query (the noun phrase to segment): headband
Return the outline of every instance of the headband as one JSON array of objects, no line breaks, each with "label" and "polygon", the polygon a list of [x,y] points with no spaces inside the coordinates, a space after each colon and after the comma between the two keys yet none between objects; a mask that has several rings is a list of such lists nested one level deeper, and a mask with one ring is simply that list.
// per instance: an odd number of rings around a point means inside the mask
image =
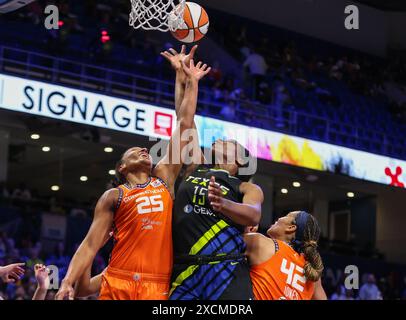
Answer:
[{"label": "headband", "polygon": [[304,250],[303,249],[304,231],[308,220],[310,216],[311,215],[304,211],[300,211],[297,215],[295,219],[295,223],[297,227],[297,229],[295,233],[295,239],[292,241],[294,249],[298,252],[300,253]]}]

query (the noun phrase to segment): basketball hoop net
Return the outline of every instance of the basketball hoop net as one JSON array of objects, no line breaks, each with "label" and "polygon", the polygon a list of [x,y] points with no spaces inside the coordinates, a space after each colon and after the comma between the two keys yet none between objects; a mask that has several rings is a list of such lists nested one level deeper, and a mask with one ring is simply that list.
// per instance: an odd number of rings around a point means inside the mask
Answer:
[{"label": "basketball hoop net", "polygon": [[181,27],[184,22],[183,17],[185,6],[185,0],[178,0],[179,4],[175,5],[175,0],[131,0],[132,9],[130,15],[130,19],[129,24],[136,29],[142,28],[146,30],[158,30],[164,32],[171,31],[175,31]]}]

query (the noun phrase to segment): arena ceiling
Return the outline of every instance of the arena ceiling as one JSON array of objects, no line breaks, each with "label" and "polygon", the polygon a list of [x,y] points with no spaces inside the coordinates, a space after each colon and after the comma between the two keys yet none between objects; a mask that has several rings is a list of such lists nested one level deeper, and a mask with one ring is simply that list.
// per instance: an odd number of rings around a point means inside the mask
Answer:
[{"label": "arena ceiling", "polygon": [[402,0],[357,0],[357,2],[385,11],[399,11],[406,12],[406,1]]}]

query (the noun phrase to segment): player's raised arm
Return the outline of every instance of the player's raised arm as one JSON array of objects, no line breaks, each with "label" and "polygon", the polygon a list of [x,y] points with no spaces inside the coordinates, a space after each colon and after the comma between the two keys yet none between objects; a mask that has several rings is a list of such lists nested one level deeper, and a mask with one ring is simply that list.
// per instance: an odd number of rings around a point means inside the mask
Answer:
[{"label": "player's raised arm", "polygon": [[200,80],[209,73],[211,68],[201,62],[196,65],[192,59],[189,66],[186,65],[185,61],[182,61],[183,69],[187,77],[184,97],[179,109],[177,122],[177,126],[170,140],[165,156],[157,165],[154,171],[154,174],[164,180],[172,188],[185,160],[186,146],[188,145],[194,124],[194,118],[196,110],[198,95],[198,85]]},{"label": "player's raised arm", "polygon": [[73,285],[83,274],[92,263],[95,256],[104,243],[112,227],[115,206],[117,203],[118,195],[119,193],[117,189],[112,189],[105,192],[99,200],[96,206],[93,221],[87,234],[73,257],[68,269],[67,273],[56,296],[56,300],[70,299],[74,299],[74,292]]},{"label": "player's raised arm", "polygon": [[[172,67],[176,71],[175,92],[175,105],[176,115],[179,119],[179,113],[183,99],[184,99],[187,76],[183,69],[182,62],[183,60],[185,62],[186,66],[190,67],[190,61],[194,58],[198,45],[193,46],[188,55],[186,52],[186,46],[182,44],[181,50],[179,53],[174,49],[172,48],[168,50],[161,53],[162,56],[170,62]],[[193,159],[191,163],[196,164],[206,163],[203,152],[201,151],[199,142],[199,138],[195,123],[194,121],[193,126],[194,131],[191,134],[189,141],[193,145],[194,151],[192,154]]]},{"label": "player's raised arm", "polygon": [[245,182],[240,185],[240,191],[244,194],[242,203],[238,203],[224,198],[222,191],[218,183],[215,182],[215,178],[213,176],[210,181],[208,192],[209,201],[213,209],[218,212],[229,218],[234,222],[244,226],[254,226],[258,224],[261,218],[261,208],[264,198],[262,190],[256,185],[251,183]]},{"label": "player's raised arm", "polygon": [[176,73],[175,90],[175,104],[176,116],[179,117],[179,112],[184,96],[187,77],[183,69],[182,62],[183,60],[187,66],[190,66],[190,60],[194,58],[195,53],[198,47],[198,45],[193,46],[189,53],[190,54],[186,54],[186,46],[182,45],[180,53],[178,53],[175,49],[171,48],[168,50],[161,53],[162,56],[170,62],[172,67]]}]

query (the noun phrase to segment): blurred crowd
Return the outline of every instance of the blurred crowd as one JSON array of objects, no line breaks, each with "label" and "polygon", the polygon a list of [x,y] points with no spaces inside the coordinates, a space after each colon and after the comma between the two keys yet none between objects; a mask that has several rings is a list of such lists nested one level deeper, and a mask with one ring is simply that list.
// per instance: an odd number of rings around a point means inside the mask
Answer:
[{"label": "blurred crowd", "polygon": [[406,300],[406,277],[403,279],[398,279],[391,274],[385,277],[380,277],[378,281],[373,273],[369,273],[364,275],[361,282],[358,289],[352,289],[350,285],[347,289],[343,281],[339,282],[336,286],[332,286],[326,281],[324,281],[323,285],[330,300],[395,300],[397,299]]},{"label": "blurred crowd", "polygon": [[[66,250],[63,242],[57,242],[53,252],[43,253],[41,242],[33,243],[31,239],[25,238],[18,241],[13,238],[8,236],[6,232],[0,232],[0,299],[9,300],[31,300],[38,288],[46,285],[46,294],[43,299],[53,300],[57,290],[52,288],[49,290],[50,283],[45,283],[45,279],[42,283],[39,275],[42,266],[49,267],[49,266],[56,267],[58,271],[57,280],[61,281],[65,275],[70,262],[71,257],[76,250],[77,245],[69,250]],[[92,271],[96,274],[100,273],[106,268],[106,260],[100,254],[95,257]],[[6,266],[11,266],[10,270],[4,270]],[[51,269],[50,267],[46,272],[47,277]]]}]

